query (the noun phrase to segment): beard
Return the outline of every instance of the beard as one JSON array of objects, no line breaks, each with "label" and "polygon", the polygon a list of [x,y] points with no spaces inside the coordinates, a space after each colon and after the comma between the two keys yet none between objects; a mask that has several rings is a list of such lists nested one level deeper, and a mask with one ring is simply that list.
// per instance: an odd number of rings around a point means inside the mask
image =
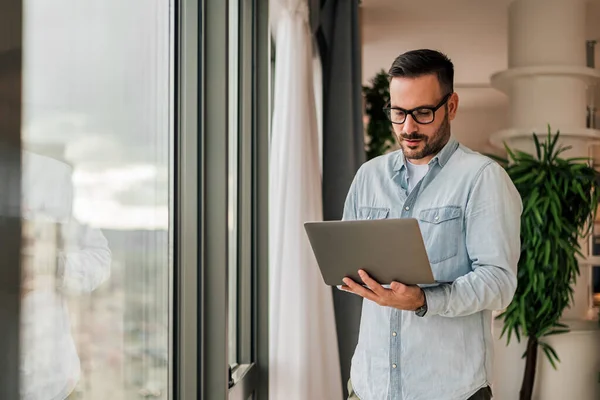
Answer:
[{"label": "beard", "polygon": [[[417,160],[425,158],[429,156],[433,156],[440,152],[450,139],[450,126],[447,112],[442,123],[436,132],[431,137],[414,132],[409,134],[401,134],[397,139],[405,158],[411,160]],[[418,140],[420,141],[417,146],[409,146],[406,142],[406,140]]]}]

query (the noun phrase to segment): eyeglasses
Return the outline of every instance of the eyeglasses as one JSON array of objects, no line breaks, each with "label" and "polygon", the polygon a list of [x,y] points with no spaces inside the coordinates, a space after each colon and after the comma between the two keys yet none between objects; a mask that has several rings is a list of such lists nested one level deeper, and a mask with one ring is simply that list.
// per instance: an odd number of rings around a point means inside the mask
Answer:
[{"label": "eyeglasses", "polygon": [[383,110],[390,121],[395,124],[402,124],[406,121],[407,115],[411,115],[415,122],[422,124],[431,124],[434,120],[436,111],[444,105],[448,101],[452,94],[453,93],[449,93],[443,97],[439,104],[434,107],[419,107],[409,110],[398,107],[384,107]]}]

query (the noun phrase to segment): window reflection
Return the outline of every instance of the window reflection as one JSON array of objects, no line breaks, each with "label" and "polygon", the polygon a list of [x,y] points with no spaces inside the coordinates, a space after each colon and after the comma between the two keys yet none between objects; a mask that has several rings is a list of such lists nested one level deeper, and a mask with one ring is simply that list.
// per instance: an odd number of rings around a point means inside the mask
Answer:
[{"label": "window reflection", "polygon": [[171,47],[172,11],[168,1],[156,0],[84,2],[75,0],[29,0],[24,3],[23,98],[23,169],[22,192],[23,228],[23,272],[21,332],[21,398],[30,400],[95,399],[128,400],[138,398],[169,399],[169,324],[171,289],[170,196],[172,156],[171,102]]},{"label": "window reflection", "polygon": [[26,151],[22,156],[23,171],[22,190],[22,274],[23,278],[22,295],[22,322],[21,326],[22,350],[21,368],[22,372],[22,399],[64,398],[73,391],[81,376],[80,360],[72,333],[72,319],[69,310],[78,310],[77,305],[69,306],[69,300],[93,292],[110,277],[111,255],[106,238],[100,230],[79,222],[72,216],[71,207],[73,197],[71,169],[67,164],[55,159]]}]

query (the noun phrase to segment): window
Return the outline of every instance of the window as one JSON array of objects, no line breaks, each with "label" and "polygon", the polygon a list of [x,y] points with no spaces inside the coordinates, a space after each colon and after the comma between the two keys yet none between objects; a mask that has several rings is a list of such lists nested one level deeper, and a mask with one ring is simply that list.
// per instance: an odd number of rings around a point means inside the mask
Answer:
[{"label": "window", "polygon": [[68,395],[83,400],[151,398],[170,399],[172,277],[173,269],[172,214],[173,132],[172,41],[173,7],[169,1],[156,0],[83,2],[77,0],[33,1],[24,6],[22,166],[23,284],[21,306],[21,397],[35,399],[64,398]]},{"label": "window", "polygon": [[40,399],[127,400],[136,398],[175,399],[268,399],[268,328],[267,197],[269,80],[268,1],[172,0],[79,2],[75,0],[41,1],[8,0],[0,3],[0,132],[0,238],[5,246],[0,268],[1,328],[0,397]]}]

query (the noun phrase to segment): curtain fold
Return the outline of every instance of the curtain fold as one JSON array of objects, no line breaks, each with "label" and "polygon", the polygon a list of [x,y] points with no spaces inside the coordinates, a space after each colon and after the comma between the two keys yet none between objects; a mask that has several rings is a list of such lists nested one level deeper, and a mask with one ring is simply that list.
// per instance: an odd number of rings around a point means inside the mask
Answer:
[{"label": "curtain fold", "polygon": [[317,114],[314,91],[312,38],[308,21],[308,5],[306,0],[271,0],[274,19],[276,56],[270,155],[270,186],[269,190],[270,212],[269,252],[270,262],[270,313],[269,398],[275,400],[342,399],[342,390],[333,303],[331,290],[323,282],[303,227],[304,222],[322,220],[322,192],[319,153]]}]

